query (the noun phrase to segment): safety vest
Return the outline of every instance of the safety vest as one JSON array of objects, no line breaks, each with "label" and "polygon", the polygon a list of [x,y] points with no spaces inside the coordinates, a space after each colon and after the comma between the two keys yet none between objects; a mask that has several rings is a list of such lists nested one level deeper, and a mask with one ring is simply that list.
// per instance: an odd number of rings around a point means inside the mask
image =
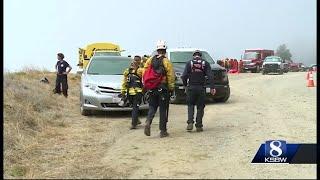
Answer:
[{"label": "safety vest", "polygon": [[190,61],[191,67],[191,72],[189,80],[189,85],[205,85],[205,67],[206,61],[205,61],[201,59],[199,60],[192,60]]}]

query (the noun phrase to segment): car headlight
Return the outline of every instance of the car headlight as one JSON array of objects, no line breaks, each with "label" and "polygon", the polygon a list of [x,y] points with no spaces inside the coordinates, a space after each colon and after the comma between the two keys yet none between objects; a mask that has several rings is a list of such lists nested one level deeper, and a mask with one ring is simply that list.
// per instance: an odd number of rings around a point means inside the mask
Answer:
[{"label": "car headlight", "polygon": [[86,85],[85,83],[85,87],[87,87],[92,90],[96,90],[97,86],[94,84],[87,83]]},{"label": "car headlight", "polygon": [[96,92],[96,93],[100,93],[99,88],[98,90],[97,85],[88,83],[84,85],[86,87]]}]

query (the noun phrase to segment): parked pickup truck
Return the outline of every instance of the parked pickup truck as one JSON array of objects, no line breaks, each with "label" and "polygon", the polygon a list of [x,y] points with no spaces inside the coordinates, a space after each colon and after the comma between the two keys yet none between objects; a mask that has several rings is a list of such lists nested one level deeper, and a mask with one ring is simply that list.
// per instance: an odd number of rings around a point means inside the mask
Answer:
[{"label": "parked pickup truck", "polygon": [[277,56],[268,56],[270,57],[266,57],[263,63],[262,68],[262,74],[275,73],[283,74],[285,70],[284,64],[284,60]]},{"label": "parked pickup truck", "polygon": [[200,50],[202,53],[202,58],[209,62],[211,66],[214,77],[214,82],[216,90],[216,93],[213,97],[210,93],[209,82],[206,83],[206,89],[207,97],[216,102],[226,102],[230,95],[230,90],[228,76],[225,68],[217,64],[212,58],[207,51],[202,49],[188,48],[178,48],[176,49],[167,49],[167,56],[172,63],[175,71],[176,78],[174,95],[171,98],[171,103],[178,103],[186,100],[185,88],[182,82],[181,76],[184,70],[186,63],[193,58],[193,52],[196,50]]}]

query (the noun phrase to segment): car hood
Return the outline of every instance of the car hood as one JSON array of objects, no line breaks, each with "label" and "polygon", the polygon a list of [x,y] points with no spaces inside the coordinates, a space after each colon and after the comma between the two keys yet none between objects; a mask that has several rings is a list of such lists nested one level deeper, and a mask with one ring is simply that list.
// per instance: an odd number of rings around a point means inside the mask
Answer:
[{"label": "car hood", "polygon": [[[183,73],[184,69],[185,69],[186,63],[173,63],[173,65],[175,72],[178,72]],[[223,70],[226,69],[218,64],[210,64],[212,70]]]},{"label": "car hood", "polygon": [[123,75],[86,75],[83,82],[93,84],[100,86],[109,87],[116,89],[121,89],[121,84],[123,79]]}]

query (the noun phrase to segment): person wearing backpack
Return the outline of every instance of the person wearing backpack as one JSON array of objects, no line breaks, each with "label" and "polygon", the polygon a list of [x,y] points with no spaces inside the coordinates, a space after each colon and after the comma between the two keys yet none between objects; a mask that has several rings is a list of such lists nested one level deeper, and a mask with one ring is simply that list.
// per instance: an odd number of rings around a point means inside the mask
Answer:
[{"label": "person wearing backpack", "polygon": [[160,109],[160,121],[159,125],[160,133],[160,138],[168,136],[167,128],[169,105],[170,95],[174,89],[174,83],[175,77],[172,63],[169,60],[166,56],[166,51],[167,47],[165,42],[161,40],[157,42],[157,54],[149,58],[145,63],[143,75],[143,82],[144,88],[148,91],[149,95],[149,109],[145,126],[144,134],[147,136],[150,136],[150,130],[152,121],[159,106]]},{"label": "person wearing backpack", "polygon": [[141,80],[143,68],[140,68],[141,58],[140,56],[135,56],[129,68],[126,69],[123,74],[123,77],[121,93],[120,97],[123,99],[127,99],[132,107],[132,120],[130,129],[136,129],[136,126],[141,123],[138,117],[139,115],[139,108],[143,94],[142,93],[143,90],[142,79]]},{"label": "person wearing backpack", "polygon": [[195,106],[197,107],[196,122],[195,127],[196,125],[196,131],[199,132],[203,131],[203,127],[202,120],[204,113],[205,104],[206,88],[205,89],[206,80],[205,76],[207,75],[210,86],[210,92],[213,96],[216,92],[214,85],[213,73],[212,73],[210,65],[207,61],[201,58],[202,54],[200,50],[196,50],[193,54],[193,59],[189,61],[186,65],[183,73],[181,77],[184,85],[186,88],[188,111],[187,130],[192,132],[194,121],[194,110]]}]

